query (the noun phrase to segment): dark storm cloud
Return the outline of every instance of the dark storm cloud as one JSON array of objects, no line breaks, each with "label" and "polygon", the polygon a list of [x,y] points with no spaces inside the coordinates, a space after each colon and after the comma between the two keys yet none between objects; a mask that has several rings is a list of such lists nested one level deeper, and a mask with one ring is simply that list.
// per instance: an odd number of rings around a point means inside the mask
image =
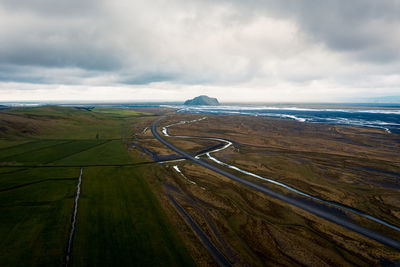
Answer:
[{"label": "dark storm cloud", "polygon": [[144,85],[155,82],[172,81],[176,80],[176,76],[172,74],[154,73],[147,73],[142,75],[136,76],[134,74],[128,75],[124,75],[120,78],[118,82],[129,85]]},{"label": "dark storm cloud", "polygon": [[[37,84],[64,84],[68,85],[81,84],[85,84],[85,80],[89,79],[93,77],[100,77],[103,73],[102,71],[92,70],[85,70],[78,68],[49,68],[45,66],[31,66],[27,65],[23,66],[19,65],[0,64],[0,81],[7,82],[19,82]],[[108,81],[102,81],[102,85],[108,85],[104,83]]]},{"label": "dark storm cloud", "polygon": [[72,17],[91,14],[92,15],[101,10],[103,1],[99,0],[70,0],[66,1],[60,0],[61,1],[45,0],[2,0],[0,4],[9,12],[19,12],[36,13],[40,15],[49,16],[63,16]]},{"label": "dark storm cloud", "polygon": [[0,61],[4,64],[9,64],[23,66],[58,67],[76,67],[89,70],[102,70],[109,71],[118,69],[120,66],[117,55],[110,53],[110,49],[93,47],[88,44],[64,43],[56,45],[43,42],[37,43],[32,43],[32,45],[22,44],[18,42],[10,44],[10,47],[4,46],[0,48]]},{"label": "dark storm cloud", "polygon": [[400,1],[396,0],[379,1],[373,0],[354,0],[350,1],[334,0],[323,1],[303,0],[252,0],[248,1],[234,1],[248,12],[255,14],[263,14],[280,18],[284,17],[295,20],[299,24],[301,29],[309,34],[310,37],[327,45],[330,49],[354,53],[354,57],[364,60],[380,63],[399,59],[400,53],[398,46],[400,43],[398,38],[400,23]]},{"label": "dark storm cloud", "polygon": [[398,48],[399,43],[396,39],[397,31],[400,24],[400,1],[382,1],[368,0],[338,1],[306,1],[307,4],[296,7],[300,10],[298,19],[302,26],[316,38],[327,44],[331,49],[343,51],[354,52],[356,57],[368,61],[380,63],[399,59],[400,52]]},{"label": "dark storm cloud", "polygon": [[[21,66],[15,67],[8,65],[4,65],[0,66],[0,81],[7,82],[12,82],[16,81],[24,83],[47,83],[48,81],[48,77],[44,77],[43,75],[34,75],[34,74],[30,68],[23,68],[19,67]],[[24,69],[26,71],[21,71]]]},{"label": "dark storm cloud", "polygon": [[21,66],[56,67],[76,67],[91,70],[116,70],[120,65],[120,59],[113,49],[112,43],[104,41],[104,34],[96,23],[97,9],[92,1],[65,1],[31,0],[12,1],[4,0],[0,4],[0,12],[2,24],[7,25],[0,33],[0,63]]}]

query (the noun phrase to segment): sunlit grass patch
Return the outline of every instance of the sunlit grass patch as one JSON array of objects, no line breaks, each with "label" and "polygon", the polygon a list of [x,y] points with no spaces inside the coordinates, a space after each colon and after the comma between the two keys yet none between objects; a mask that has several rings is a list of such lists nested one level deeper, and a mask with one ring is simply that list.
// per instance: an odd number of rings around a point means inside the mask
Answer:
[{"label": "sunlit grass patch", "polygon": [[122,116],[140,116],[153,115],[149,113],[140,112],[133,110],[129,109],[113,108],[109,108],[97,107],[91,110],[94,112],[100,113],[107,114]]}]

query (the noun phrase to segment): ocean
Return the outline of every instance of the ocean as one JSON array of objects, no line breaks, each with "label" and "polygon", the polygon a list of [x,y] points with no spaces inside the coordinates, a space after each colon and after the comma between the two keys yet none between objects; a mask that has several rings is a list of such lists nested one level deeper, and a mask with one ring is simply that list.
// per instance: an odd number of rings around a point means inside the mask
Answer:
[{"label": "ocean", "polygon": [[178,112],[189,113],[221,114],[228,115],[236,115],[263,116],[295,120],[301,122],[334,124],[358,126],[376,128],[381,129],[389,133],[396,133],[400,134],[400,105],[384,106],[385,107],[375,105],[365,106],[344,105],[331,107],[323,107],[314,105],[319,107],[310,107],[309,105],[265,106],[224,105],[225,106],[173,106],[178,109]]}]

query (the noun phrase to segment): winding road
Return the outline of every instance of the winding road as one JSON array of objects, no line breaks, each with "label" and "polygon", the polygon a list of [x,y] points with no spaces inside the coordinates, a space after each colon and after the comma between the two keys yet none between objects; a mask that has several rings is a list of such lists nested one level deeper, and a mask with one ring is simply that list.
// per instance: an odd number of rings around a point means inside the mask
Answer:
[{"label": "winding road", "polygon": [[[166,118],[165,117],[158,120],[152,125],[151,129],[153,136],[166,146],[188,160],[237,182],[270,196],[304,210],[324,219],[346,228],[354,232],[358,233],[395,249],[400,250],[400,243],[399,241],[386,236],[379,233],[358,225],[342,214],[340,214],[324,203],[316,203],[311,199],[296,198],[295,196],[281,194],[270,189],[263,185],[246,180],[219,168],[205,161],[201,160],[199,156],[195,157],[181,150],[165,140],[160,135],[157,131],[157,127],[158,123]],[[166,136],[170,136],[168,134],[164,133]],[[217,138],[208,138],[211,139],[219,139]]]}]

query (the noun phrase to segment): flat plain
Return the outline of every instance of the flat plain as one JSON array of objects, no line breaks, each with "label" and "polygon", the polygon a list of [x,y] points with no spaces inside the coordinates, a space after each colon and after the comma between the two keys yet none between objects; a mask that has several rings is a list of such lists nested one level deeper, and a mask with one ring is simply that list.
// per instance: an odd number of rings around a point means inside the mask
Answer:
[{"label": "flat plain", "polygon": [[[375,129],[306,123],[264,117],[181,114],[171,109],[149,108],[132,109],[43,106],[34,108],[11,108],[0,111],[0,252],[0,266],[59,266],[65,264],[79,174],[83,167],[81,190],[69,266],[132,265],[214,266],[218,264],[242,266],[269,266],[273,265],[318,266],[386,265],[400,263],[398,251],[245,186],[186,160],[174,161],[182,158],[155,139],[150,130],[152,123],[168,115],[157,130],[162,133],[161,127],[183,121],[204,120],[167,127],[170,135],[197,136],[193,138],[164,137],[171,143],[193,155],[221,147],[221,142],[197,137],[211,137],[229,139],[233,145],[212,155],[219,160],[256,174],[273,179],[314,196],[364,212],[399,227],[400,211],[400,155],[400,136]],[[354,214],[344,214],[360,225],[399,240],[399,232]],[[225,167],[220,168],[284,194],[292,194],[285,189]],[[215,164],[203,155],[202,159]]]},{"label": "flat plain", "polygon": [[[334,125],[315,124],[263,117],[186,114],[174,114],[162,121],[158,131],[162,135],[162,127],[170,125],[166,139],[177,147],[194,155],[202,149],[198,147],[214,147],[218,141],[197,137],[212,137],[230,140],[234,144],[226,149],[212,154],[218,160],[264,177],[272,179],[308,194],[378,218],[398,227],[400,207],[399,190],[400,159],[398,152],[400,148],[399,136],[382,130]],[[220,249],[229,258],[229,251],[234,251],[231,261],[240,264],[263,265],[267,262],[273,265],[358,265],[398,263],[400,259],[398,251],[270,197],[261,194],[190,162],[183,161],[169,164],[170,173],[176,177],[168,181],[175,189],[169,191],[203,227],[204,232],[213,232],[212,228],[217,228],[227,248],[214,236],[215,244],[220,244]],[[400,232],[354,213],[333,209],[360,225],[398,240]],[[294,194],[284,188],[228,168],[217,166],[240,177],[265,186],[283,194]],[[175,152],[160,150],[148,132],[141,137],[149,149],[168,155]],[[192,136],[196,138],[175,138],[170,136]],[[203,160],[216,164],[204,155]],[[205,120],[195,121],[205,116]],[[177,165],[181,173],[175,171]],[[187,123],[176,124],[182,120]]]},{"label": "flat plain", "polygon": [[79,200],[76,230],[73,241],[70,265],[74,266],[120,265],[130,265],[134,264],[151,265],[157,262],[162,262],[166,265],[193,265],[193,260],[154,194],[150,189],[143,175],[152,166],[136,166],[142,159],[128,149],[126,141],[131,133],[129,126],[142,118],[152,115],[129,110],[107,109],[84,109],[57,107],[49,107],[9,109],[0,111],[0,163],[0,251],[0,266],[61,266],[66,264],[66,254],[76,191],[80,169],[83,168],[81,195]]}]

